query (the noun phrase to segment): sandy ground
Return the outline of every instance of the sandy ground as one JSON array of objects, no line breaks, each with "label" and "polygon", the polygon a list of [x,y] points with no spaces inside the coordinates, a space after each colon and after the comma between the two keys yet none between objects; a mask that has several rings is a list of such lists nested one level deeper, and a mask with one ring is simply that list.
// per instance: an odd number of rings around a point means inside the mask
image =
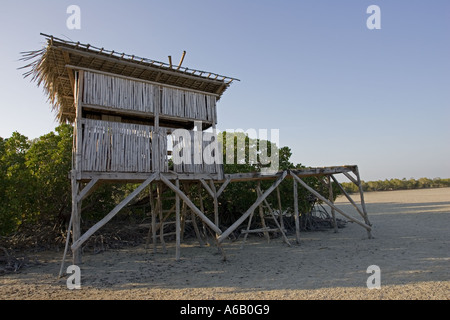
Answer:
[{"label": "sandy ground", "polygon": [[[170,243],[167,254],[148,252],[143,246],[129,249],[107,251],[99,254],[85,253],[81,271],[81,290],[68,290],[65,278],[57,279],[63,253],[47,252],[35,255],[42,264],[25,268],[19,273],[0,276],[0,299],[155,299],[170,300],[185,299],[236,300],[269,299],[274,300],[313,299],[450,299],[450,188],[440,189],[365,193],[365,197],[370,219],[373,225],[373,239],[367,239],[366,230],[354,223],[349,223],[337,233],[330,231],[301,233],[301,245],[288,246],[280,239],[275,239],[268,243],[262,238],[250,238],[242,249],[242,240],[223,243],[228,260],[223,262],[215,247],[201,247],[195,242],[182,244],[181,261],[175,261],[175,247]],[[378,265],[381,271],[381,289],[367,289],[366,282],[370,274],[365,272],[370,265]],[[338,205],[353,216],[360,217],[345,198],[338,198]],[[293,244],[295,236],[289,236]]]}]

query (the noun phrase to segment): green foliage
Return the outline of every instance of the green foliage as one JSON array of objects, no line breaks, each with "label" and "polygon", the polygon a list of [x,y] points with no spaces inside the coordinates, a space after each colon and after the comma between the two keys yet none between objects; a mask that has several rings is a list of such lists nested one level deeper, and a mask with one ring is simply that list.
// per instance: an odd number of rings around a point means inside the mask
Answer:
[{"label": "green foliage", "polygon": [[30,143],[26,137],[15,131],[9,139],[0,139],[0,230],[0,234],[4,234],[15,230],[22,222],[26,217],[29,212],[30,208],[29,204],[24,202],[24,198],[30,198],[32,191],[32,183],[28,168],[26,166],[26,153],[30,147]]},{"label": "green foliage", "polygon": [[[364,192],[373,191],[383,191],[402,190],[406,190],[426,188],[433,188],[450,187],[450,179],[445,179],[437,178],[431,179],[425,178],[421,178],[417,180],[413,179],[408,179],[404,178],[402,179],[397,179],[370,181],[366,182],[362,180],[361,184]],[[354,184],[350,182],[341,183],[345,190],[349,193],[354,193],[359,192],[358,187]]]},{"label": "green foliage", "polygon": [[[235,133],[234,135],[224,134],[219,138],[223,146],[224,162],[224,173],[235,173],[260,172],[263,165],[257,161],[252,163],[250,153],[253,147],[259,148],[260,144],[267,143],[268,150],[272,150],[269,157],[274,153],[278,153],[279,165],[279,171],[305,168],[300,164],[295,165],[289,161],[292,153],[290,148],[286,146],[281,148],[266,141],[261,141],[258,139],[250,139],[247,135],[245,138],[245,145],[238,145],[237,138],[243,140],[242,133]],[[222,194],[219,199],[219,214],[221,223],[228,224],[240,217],[257,199],[257,181],[244,181],[242,182],[234,182],[228,185]],[[293,183],[292,179],[285,179],[279,186],[282,211],[293,212]],[[298,197],[299,211],[305,213],[310,212],[313,202],[309,201],[310,197],[310,193],[305,188],[298,187]],[[318,179],[314,177],[308,177],[303,179],[306,183],[315,189],[320,191],[324,196],[328,198],[328,191]],[[231,158],[226,149],[226,138],[234,138],[234,160],[231,164],[226,161],[227,156]],[[273,209],[279,210],[279,204],[276,192],[272,192],[266,199]],[[261,180],[261,188],[263,191],[269,188],[273,184],[274,180]],[[238,153],[245,154],[245,161],[239,161]],[[210,204],[205,206],[209,213],[213,211],[212,205]],[[335,196],[340,193],[336,185],[335,191]]]}]

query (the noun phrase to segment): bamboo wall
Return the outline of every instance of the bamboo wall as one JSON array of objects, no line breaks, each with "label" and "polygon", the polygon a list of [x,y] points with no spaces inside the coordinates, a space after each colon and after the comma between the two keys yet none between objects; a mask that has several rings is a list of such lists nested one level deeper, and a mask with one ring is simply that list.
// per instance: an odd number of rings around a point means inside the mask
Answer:
[{"label": "bamboo wall", "polygon": [[216,110],[216,97],[213,95],[204,94],[197,92],[169,87],[102,74],[86,71],[84,74],[84,82],[82,102],[87,105],[106,107],[113,109],[137,111],[151,113],[155,113],[155,109],[158,108],[160,116],[168,116],[210,122],[216,122],[217,117]]},{"label": "bamboo wall", "polygon": [[[83,128],[82,155],[82,171],[95,172],[152,172],[154,168],[152,155],[156,153],[152,150],[152,143],[156,136],[153,131],[153,127],[149,126],[125,123],[121,123],[87,119],[82,120]],[[160,139],[160,150],[163,155],[167,155],[167,139]],[[160,131],[166,131],[161,128]]]},{"label": "bamboo wall", "polygon": [[[162,172],[169,172],[168,156],[168,128],[159,128],[158,135],[152,126],[87,119],[82,119],[82,152],[81,171],[86,172],[132,172],[145,173],[155,172],[157,167]],[[174,164],[172,170],[178,173],[217,173],[217,167],[215,163],[205,163],[204,159],[200,157],[201,163],[197,163],[195,158],[199,158],[199,149],[202,155],[203,150],[207,150],[214,138],[212,133],[203,133],[211,136],[205,141],[201,140],[200,145],[195,147],[194,131],[190,131],[191,141],[190,148],[190,160],[179,164]],[[159,143],[154,142],[158,139]]]}]

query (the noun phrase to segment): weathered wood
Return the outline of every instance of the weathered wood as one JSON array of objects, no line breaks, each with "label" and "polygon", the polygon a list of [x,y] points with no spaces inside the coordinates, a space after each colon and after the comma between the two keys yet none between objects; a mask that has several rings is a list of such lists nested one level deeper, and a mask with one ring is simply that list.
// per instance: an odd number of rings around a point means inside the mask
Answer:
[{"label": "weathered wood", "polygon": [[[111,73],[103,71],[67,64],[66,63],[65,68],[70,68],[74,70],[81,70],[113,77],[126,80],[129,80],[151,84],[162,87],[170,88],[179,89],[180,87],[147,80],[121,75],[115,73]],[[215,97],[219,97],[219,94],[211,93],[188,88],[184,88],[182,89],[188,92],[199,93]],[[198,77],[193,77],[186,74],[182,76],[191,77],[193,79],[198,80]],[[69,48],[65,48],[62,50],[73,51]],[[127,64],[126,60],[121,62]],[[78,54],[81,52],[77,51],[75,52]],[[134,68],[135,64],[131,63]],[[115,59],[113,59],[114,63],[116,62]],[[90,54],[87,51],[86,54]],[[156,71],[160,71],[157,68]]]},{"label": "weathered wood", "polygon": [[[149,197],[151,213],[151,223],[152,235],[153,249],[153,253],[157,253],[157,230],[156,228],[157,210],[154,199],[152,184],[150,184],[149,187]],[[150,238],[148,234],[147,241],[147,247]]]},{"label": "weathered wood", "polygon": [[206,183],[204,179],[199,179],[199,180],[205,189],[210,195],[210,196],[214,198],[215,194],[208,184]]},{"label": "weathered wood", "polygon": [[[327,182],[329,190],[329,201],[332,203],[334,203],[334,197],[332,183],[329,176],[327,176]],[[333,221],[334,232],[337,233],[338,231],[338,227],[334,208],[331,208],[332,219]],[[331,177],[335,178],[332,175],[331,176]]]},{"label": "weathered wood", "polygon": [[356,166],[353,172],[354,172],[357,178],[357,185],[359,189],[361,205],[362,209],[363,209],[364,217],[366,224],[371,225],[370,221],[369,220],[365,204],[364,194],[360,177],[358,167]]},{"label": "weathered wood", "polygon": [[298,189],[297,182],[294,178],[293,183],[293,188],[294,208],[294,218],[295,222],[296,238],[296,243],[299,244],[300,244],[300,231],[299,216],[298,197]]},{"label": "weathered wood", "polygon": [[281,197],[279,187],[276,188],[277,196],[278,206],[279,212],[280,228],[281,226],[282,230],[285,230],[283,215],[282,206]]},{"label": "weathered wood", "polygon": [[291,171],[291,176],[293,176],[296,181],[313,194],[332,208],[333,208],[338,212],[342,214],[343,216],[352,221],[363,227],[368,231],[371,231],[371,227],[368,225],[348,215],[343,211],[337,207],[319,193],[306,184],[305,182],[298,177],[292,172]]},{"label": "weathered wood", "polygon": [[[175,196],[176,198],[176,246],[176,261],[180,260],[180,242],[181,238],[180,231],[181,233],[180,216],[180,197],[178,192],[177,191]],[[178,178],[176,181],[176,187],[179,191],[180,184]]]},{"label": "weathered wood", "polygon": [[82,201],[95,191],[95,190],[98,186],[97,183],[99,180],[98,178],[94,178],[84,187],[82,191],[78,194],[77,199],[78,202]]},{"label": "weathered wood", "polygon": [[[204,212],[204,206],[203,201],[202,188],[201,183],[198,183],[198,194],[200,207],[200,211],[203,212]],[[203,221],[202,220],[203,231],[206,241],[209,244],[207,245],[211,245],[211,242],[209,241],[207,227],[206,223]]]},{"label": "weathered wood", "polygon": [[171,213],[168,213],[166,217],[163,218],[162,198],[162,186],[161,182],[157,182],[157,206],[159,215],[160,223],[160,240],[162,248],[162,252],[165,253],[167,252],[164,237],[164,226],[163,224],[165,220],[169,215]]},{"label": "weathered wood", "polygon": [[[264,213],[262,205],[262,204],[264,201],[259,205],[259,215],[261,220],[261,224],[263,229],[267,229],[265,222]],[[262,193],[260,187],[260,181],[258,181],[257,186],[257,191],[258,197],[262,195]],[[270,236],[268,232],[267,231],[263,233],[268,243],[270,242]],[[265,198],[264,200],[266,200]]]},{"label": "weathered wood", "polygon": [[246,242],[248,235],[249,232],[250,234],[250,228],[251,226],[254,213],[254,210],[253,210],[250,215],[248,219],[248,221],[246,231],[247,231],[244,236],[243,242],[241,246],[241,250],[243,248]]},{"label": "weathered wood", "polygon": [[76,111],[75,127],[76,129],[76,147],[75,168],[77,176],[77,180],[81,180],[82,164],[82,123],[81,125],[82,117],[82,97],[83,91],[84,71],[78,71],[77,74],[77,78],[75,82],[77,84],[73,94],[75,95],[74,99]]},{"label": "weathered wood", "polygon": [[251,207],[236,221],[225,231],[222,234],[218,239],[219,243],[223,242],[230,234],[240,226],[263,200],[283,181],[287,174],[287,171],[284,171],[272,185],[272,186],[267,189],[261,197],[259,197]]},{"label": "weathered wood", "polygon": [[[72,243],[76,242],[80,238],[81,230],[81,221],[80,212],[81,214],[80,208],[79,201],[77,201],[79,187],[79,183],[76,178],[76,171],[74,168],[71,173],[71,177],[72,199],[72,215],[71,213],[72,221]],[[72,249],[73,259],[73,264],[81,264],[81,251],[74,249]]]},{"label": "weathered wood", "polygon": [[214,216],[214,222],[217,227],[219,227],[219,221],[218,202],[218,197],[216,188],[213,180],[210,180],[211,189],[214,195],[213,198]]},{"label": "weathered wood", "polygon": [[217,192],[217,197],[219,197],[225,189],[230,182],[231,181],[230,179],[226,179],[224,183],[222,185]]},{"label": "weathered wood", "polygon": [[277,232],[280,230],[277,228],[272,228],[264,227],[259,229],[245,230],[241,230],[242,235],[243,234],[256,233],[263,233],[265,234],[269,232]]},{"label": "weathered wood", "polygon": [[[264,202],[268,208],[270,212],[271,216],[275,223],[278,228],[274,230],[278,230],[282,235],[285,242],[290,246],[292,246],[291,245],[285,233],[285,230],[283,226],[283,228],[277,220],[273,213],[274,212],[270,205],[267,201],[267,199],[264,199],[263,203]],[[259,191],[262,195],[262,192],[259,188]],[[278,187],[275,189],[278,190]]]},{"label": "weathered wood", "polygon": [[357,186],[359,186],[358,181],[348,173],[347,172],[343,172],[344,175],[352,182]]},{"label": "weathered wood", "polygon": [[72,250],[76,250],[92,235],[109,221],[124,207],[136,196],[153,181],[157,177],[157,173],[154,173],[143,183],[138,187],[118,205],[107,215],[101,220],[92,227],[76,241],[71,246]]},{"label": "weathered wood", "polygon": [[215,232],[219,235],[223,232],[209,220],[192,202],[181,190],[162,175],[161,174],[160,178],[165,184],[177,194],[179,195],[182,200],[186,202],[186,203],[191,209],[195,213]]},{"label": "weathered wood", "polygon": [[342,186],[332,174],[331,177],[333,180],[338,186],[342,193],[349,201],[361,216],[362,217],[364,218],[364,213],[359,209],[357,205],[351,197],[345,190]]}]

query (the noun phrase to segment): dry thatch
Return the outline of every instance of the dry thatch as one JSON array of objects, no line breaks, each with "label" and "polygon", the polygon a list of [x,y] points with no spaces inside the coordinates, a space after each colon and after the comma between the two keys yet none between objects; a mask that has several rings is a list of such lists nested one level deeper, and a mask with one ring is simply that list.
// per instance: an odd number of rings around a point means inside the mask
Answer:
[{"label": "dry thatch", "polygon": [[76,43],[59,39],[52,36],[42,34],[47,40],[47,47],[36,51],[23,52],[21,60],[29,63],[20,69],[26,69],[25,77],[31,76],[38,86],[42,85],[59,122],[73,122],[75,118],[74,96],[73,91],[75,80],[75,72],[78,68],[95,70],[172,86],[216,94],[219,98],[235,79],[210,72],[191,69],[185,67],[169,65],[165,63],[113,51],[110,51],[87,44]]}]

